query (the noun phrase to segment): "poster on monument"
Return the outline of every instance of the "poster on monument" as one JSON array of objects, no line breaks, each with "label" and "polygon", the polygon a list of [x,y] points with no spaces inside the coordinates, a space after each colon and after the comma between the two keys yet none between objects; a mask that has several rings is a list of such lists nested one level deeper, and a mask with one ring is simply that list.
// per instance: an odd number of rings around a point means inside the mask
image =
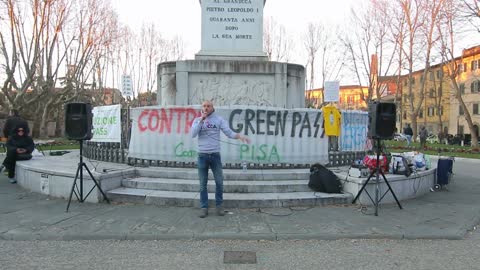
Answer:
[{"label": "poster on monument", "polygon": [[338,102],[339,100],[339,81],[326,81],[324,84],[324,102]]},{"label": "poster on monument", "polygon": [[198,54],[225,55],[234,55],[265,56],[263,49],[263,16],[264,0],[205,0],[201,0],[202,20],[202,33],[201,50]]},{"label": "poster on monument", "polygon": [[[281,108],[240,105],[227,107],[216,107],[215,113],[221,116],[226,120],[233,131],[249,137],[252,141],[248,145],[236,140],[228,138],[222,133],[220,138],[222,162],[227,163],[235,163],[248,162],[272,164],[287,163],[293,163],[298,164],[319,162],[324,164],[328,163],[328,137],[324,135],[324,131],[322,127],[323,115],[322,110],[306,109],[295,109],[289,110]],[[176,107],[172,106],[162,107],[148,107],[132,108],[131,113],[132,127],[131,138],[129,146],[129,157],[155,160],[189,162],[195,162],[197,158],[197,138],[192,138],[190,132],[192,123],[196,117],[200,116],[200,105],[188,107]]]}]

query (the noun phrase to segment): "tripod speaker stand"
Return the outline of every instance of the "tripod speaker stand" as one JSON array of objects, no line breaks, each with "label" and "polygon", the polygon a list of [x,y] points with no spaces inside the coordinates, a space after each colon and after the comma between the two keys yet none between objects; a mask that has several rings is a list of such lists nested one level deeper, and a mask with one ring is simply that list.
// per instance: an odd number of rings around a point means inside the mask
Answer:
[{"label": "tripod speaker stand", "polygon": [[[72,196],[75,192],[76,199],[81,203],[83,203],[93,190],[96,186],[103,196],[104,200],[110,203],[106,195],[101,188],[98,182],[93,175],[87,166],[83,161],[83,140],[79,140],[80,146],[80,161],[78,165],[75,178],[73,182],[66,210],[67,213],[71,204]],[[83,168],[85,168],[88,173],[93,181],[94,185],[90,191],[84,196],[83,187]],[[79,185],[77,185],[77,180],[79,180]]]},{"label": "tripod speaker stand", "polygon": [[[375,207],[375,216],[378,216],[378,207],[380,202],[384,197],[389,190],[391,192],[394,198],[400,209],[402,209],[402,207],[394,192],[382,171],[380,168],[380,153],[382,152],[381,145],[381,138],[375,138],[376,142],[376,166],[375,170],[371,172],[371,173],[352,202],[353,205],[363,192],[365,191]],[[365,189],[370,180],[372,179],[373,175],[375,175],[376,182],[375,183],[375,200],[371,197],[367,190]],[[382,176],[385,182],[388,187],[388,189],[379,199],[380,185],[380,175]]]}]

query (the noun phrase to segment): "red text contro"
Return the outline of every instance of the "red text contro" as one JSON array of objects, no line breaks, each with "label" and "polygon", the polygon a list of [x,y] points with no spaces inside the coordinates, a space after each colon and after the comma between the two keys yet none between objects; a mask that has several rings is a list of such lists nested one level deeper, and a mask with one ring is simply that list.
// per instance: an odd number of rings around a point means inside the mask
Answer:
[{"label": "red text contro", "polygon": [[[137,120],[138,127],[140,132],[145,132],[149,131],[151,132],[166,133],[170,134],[173,132],[180,134],[184,133],[187,134],[190,132],[191,125],[196,117],[200,117],[201,115],[199,111],[192,108],[163,108],[159,109],[146,109],[141,112]],[[176,127],[176,130],[172,131],[172,127]]]}]

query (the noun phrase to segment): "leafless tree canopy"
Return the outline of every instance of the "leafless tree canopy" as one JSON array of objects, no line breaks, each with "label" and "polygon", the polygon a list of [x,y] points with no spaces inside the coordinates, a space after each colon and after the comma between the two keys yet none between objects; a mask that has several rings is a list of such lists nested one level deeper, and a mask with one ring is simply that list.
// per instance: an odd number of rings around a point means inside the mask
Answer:
[{"label": "leafless tree canopy", "polygon": [[[177,37],[172,40],[165,39],[153,25],[145,25],[137,36],[131,30],[118,22],[117,15],[109,1],[99,0],[50,0],[46,1],[36,0],[23,1],[13,0],[0,0],[0,50],[1,78],[0,105],[2,112],[12,108],[19,109],[24,116],[35,123],[34,135],[45,136],[47,121],[61,121],[63,113],[63,103],[74,101],[88,101],[95,105],[102,105],[105,100],[105,92],[120,88],[119,81],[122,74],[130,74],[136,83],[134,90],[150,93],[156,88],[156,65],[161,61],[182,59],[184,55],[184,47],[182,39]],[[147,99],[152,104],[154,99]]]}]

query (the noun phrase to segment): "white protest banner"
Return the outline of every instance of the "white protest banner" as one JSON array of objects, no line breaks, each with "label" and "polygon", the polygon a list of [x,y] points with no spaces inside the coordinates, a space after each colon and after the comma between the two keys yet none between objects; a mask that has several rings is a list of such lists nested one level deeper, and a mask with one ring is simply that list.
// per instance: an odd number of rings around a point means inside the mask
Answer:
[{"label": "white protest banner", "polygon": [[90,141],[99,142],[121,142],[121,106],[119,103],[118,105],[102,106],[93,108],[93,137]]},{"label": "white protest banner", "polygon": [[324,85],[324,102],[338,102],[339,100],[339,81],[326,81]]},{"label": "white protest banner", "polygon": [[339,141],[341,151],[364,151],[366,148],[367,139],[368,119],[368,113],[361,111],[347,111],[341,110],[341,128],[340,143]]},{"label": "white protest banner", "polygon": [[[249,162],[274,164],[281,163],[310,163],[319,162],[324,164],[328,163],[328,139],[322,127],[323,115],[321,110],[307,109],[295,109],[291,110],[243,105],[245,106],[216,107],[215,113],[220,115],[226,120],[233,131],[247,136],[252,140],[251,144],[245,144],[238,140],[229,139],[222,132],[220,138],[222,162],[227,163],[239,163],[245,161]],[[200,106],[178,107],[155,107],[132,108],[131,113],[132,127],[131,138],[129,146],[129,157],[155,160],[191,162],[197,160],[197,138],[192,138],[190,132],[192,123],[196,117],[200,117]]]}]

